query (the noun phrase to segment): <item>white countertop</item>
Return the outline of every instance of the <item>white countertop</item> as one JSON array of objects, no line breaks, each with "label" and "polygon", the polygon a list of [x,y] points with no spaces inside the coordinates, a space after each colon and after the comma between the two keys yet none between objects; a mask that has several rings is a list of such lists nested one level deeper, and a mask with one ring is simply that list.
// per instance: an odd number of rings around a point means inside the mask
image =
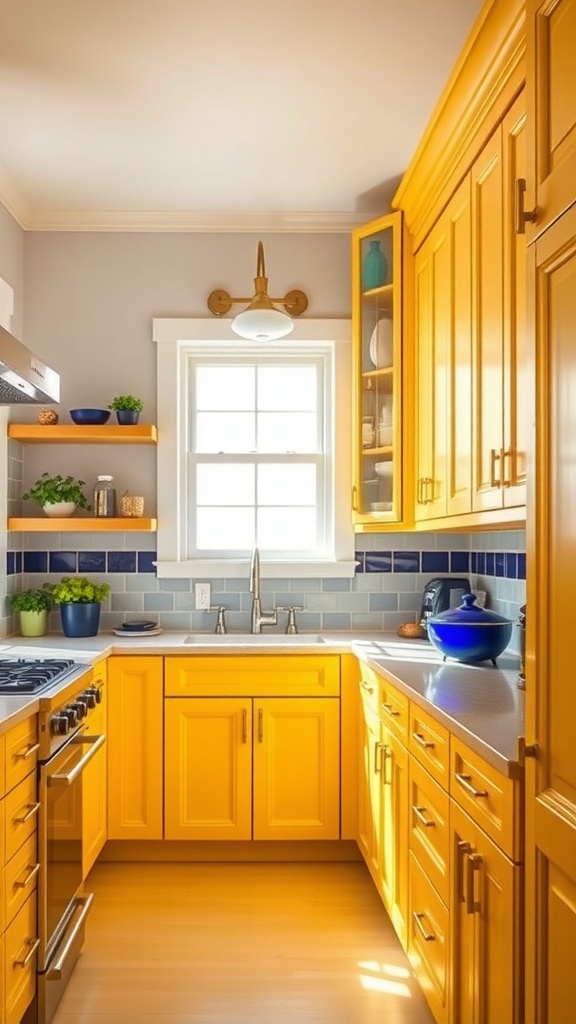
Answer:
[{"label": "white countertop", "polygon": [[[497,668],[488,664],[474,665],[443,661],[441,656],[427,641],[400,639],[393,632],[376,635],[322,633],[322,642],[318,642],[318,634],[290,636],[263,634],[261,639],[240,634],[196,634],[194,643],[185,642],[190,633],[165,631],[155,636],[118,636],[111,631],[93,637],[72,640],[58,634],[32,639],[17,637],[5,638],[0,645],[0,657],[67,657],[90,665],[112,654],[142,653],[159,655],[184,654],[191,656],[202,654],[352,653],[392,679],[397,688],[429,712],[502,773],[513,776],[519,774],[518,738],[524,735],[524,692],[517,686],[519,661],[518,657],[500,656]],[[29,697],[0,697],[0,733],[37,709],[37,698]]]}]

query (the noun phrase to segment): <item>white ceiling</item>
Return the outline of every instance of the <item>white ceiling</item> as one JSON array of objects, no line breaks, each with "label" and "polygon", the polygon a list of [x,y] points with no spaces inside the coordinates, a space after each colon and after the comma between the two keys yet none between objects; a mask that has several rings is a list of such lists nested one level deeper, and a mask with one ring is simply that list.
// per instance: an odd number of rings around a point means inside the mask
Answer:
[{"label": "white ceiling", "polygon": [[0,3],[0,198],[24,228],[218,230],[339,230],[385,211],[481,6],[478,0],[241,0],[4,0]]}]

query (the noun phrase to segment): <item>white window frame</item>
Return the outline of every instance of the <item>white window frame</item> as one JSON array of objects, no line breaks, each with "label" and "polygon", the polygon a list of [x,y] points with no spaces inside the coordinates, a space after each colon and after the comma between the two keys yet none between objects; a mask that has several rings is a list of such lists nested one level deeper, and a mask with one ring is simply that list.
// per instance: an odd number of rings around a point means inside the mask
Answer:
[{"label": "white window frame", "polygon": [[[249,575],[247,559],[187,558],[186,519],[188,408],[188,353],[210,346],[224,351],[236,351],[244,343],[231,331],[230,320],[194,318],[154,318],[153,323],[153,340],[157,346],[157,416],[158,438],[157,481],[157,574],[159,578],[188,578],[243,577]],[[271,578],[298,577],[302,578],[353,577],[355,571],[354,542],[350,503],[352,454],[351,445],[352,410],[351,391],[351,325],[349,320],[296,320],[294,332],[285,340],[267,343],[267,352],[305,349],[314,346],[331,352],[334,369],[331,399],[333,411],[333,472],[334,486],[332,495],[333,527],[330,556],[320,561],[295,558],[261,560],[262,575]]]}]

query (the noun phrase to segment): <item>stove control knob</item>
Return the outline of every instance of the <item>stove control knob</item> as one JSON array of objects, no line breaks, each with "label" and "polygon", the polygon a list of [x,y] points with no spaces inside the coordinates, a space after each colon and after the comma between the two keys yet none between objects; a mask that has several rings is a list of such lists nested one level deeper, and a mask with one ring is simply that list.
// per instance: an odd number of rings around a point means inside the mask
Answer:
[{"label": "stove control knob", "polygon": [[76,711],[77,717],[79,721],[86,717],[88,709],[86,702],[83,700],[77,700],[72,704],[72,708]]},{"label": "stove control knob", "polygon": [[65,735],[68,733],[70,726],[69,720],[66,714],[62,712],[52,717],[51,722],[51,731],[53,735]]},{"label": "stove control knob", "polygon": [[102,702],[102,691],[101,687],[93,686],[85,690],[85,697],[89,694],[94,696],[95,703],[94,705],[90,704],[89,706],[92,707]]},{"label": "stove control knob", "polygon": [[77,725],[78,720],[78,716],[76,708],[74,706],[70,705],[61,713],[67,718],[70,729]]},{"label": "stove control knob", "polygon": [[82,699],[85,703],[88,709],[93,709],[97,706],[97,701],[96,694],[94,690],[86,690],[82,696]]}]

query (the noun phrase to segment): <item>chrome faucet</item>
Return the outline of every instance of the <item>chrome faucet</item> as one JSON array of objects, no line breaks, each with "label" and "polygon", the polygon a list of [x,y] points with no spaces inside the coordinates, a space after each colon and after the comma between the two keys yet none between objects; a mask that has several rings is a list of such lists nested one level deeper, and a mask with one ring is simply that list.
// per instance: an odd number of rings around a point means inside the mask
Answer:
[{"label": "chrome faucet", "polygon": [[277,614],[277,610],[263,613],[261,608],[260,587],[260,561],[258,548],[254,547],[252,554],[250,573],[250,591],[253,595],[251,613],[251,634],[260,634],[263,625],[277,625],[278,619]]}]

